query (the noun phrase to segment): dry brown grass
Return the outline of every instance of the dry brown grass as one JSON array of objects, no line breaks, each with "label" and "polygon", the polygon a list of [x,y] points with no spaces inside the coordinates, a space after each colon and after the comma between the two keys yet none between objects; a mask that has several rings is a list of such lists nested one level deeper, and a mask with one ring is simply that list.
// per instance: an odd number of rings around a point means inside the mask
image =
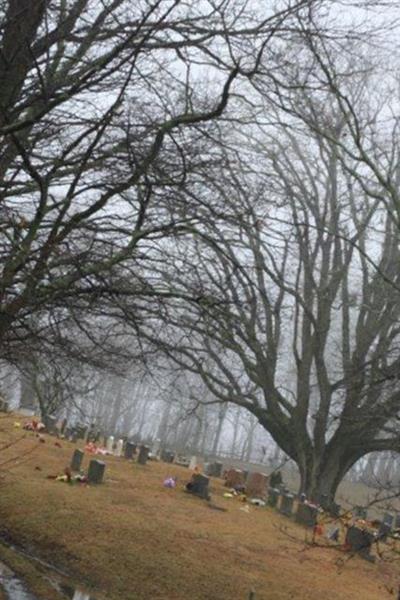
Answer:
[{"label": "dry brown grass", "polygon": [[[54,444],[56,439],[46,436],[46,444],[39,444],[32,433],[17,446],[1,452],[0,464],[7,457],[38,445],[28,461],[14,467],[0,483],[0,528],[7,528],[18,543],[34,548],[43,558],[69,571],[76,578],[95,590],[98,598],[113,600],[216,600],[247,599],[251,588],[255,588],[257,600],[373,600],[393,598],[387,588],[394,587],[398,578],[395,566],[367,563],[357,558],[351,559],[339,575],[335,562],[340,555],[336,549],[304,549],[305,530],[268,508],[250,508],[250,514],[241,511],[239,501],[223,499],[221,481],[212,480],[212,490],[215,503],[228,508],[227,512],[211,510],[206,503],[183,492],[183,484],[190,475],[188,469],[161,463],[149,463],[144,467],[113,457],[106,457],[106,483],[100,486],[72,486],[46,479],[46,475],[59,473],[69,462],[75,445],[65,442],[58,449]],[[0,421],[0,447],[6,441],[21,435],[21,431],[13,429],[14,415]],[[179,477],[179,488],[172,490],[163,488],[162,481],[167,474]],[[280,527],[287,527],[288,535],[281,531]],[[85,467],[91,457],[85,456]]]}]

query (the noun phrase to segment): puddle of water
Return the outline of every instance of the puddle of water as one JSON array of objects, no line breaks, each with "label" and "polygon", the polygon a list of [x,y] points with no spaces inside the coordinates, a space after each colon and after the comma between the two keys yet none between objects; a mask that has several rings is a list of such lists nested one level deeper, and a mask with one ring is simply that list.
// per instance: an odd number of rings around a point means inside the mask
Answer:
[{"label": "puddle of water", "polygon": [[[12,544],[3,539],[2,541],[15,552],[29,560],[36,562],[42,565],[51,576],[47,578],[50,584],[67,598],[71,600],[96,600],[93,596],[72,585],[65,584],[64,581],[71,581],[68,575],[59,569],[23,550],[18,548]],[[12,570],[5,564],[0,561],[0,587],[6,592],[7,600],[40,600],[29,592],[24,584]],[[1,532],[0,539],[2,539]]]},{"label": "puddle of water", "polygon": [[38,600],[35,596],[28,592],[25,586],[18,578],[13,571],[4,564],[0,562],[0,587],[2,587],[6,593],[9,600]]},{"label": "puddle of water", "polygon": [[90,595],[80,590],[70,586],[63,584],[59,583],[56,588],[63,593],[66,597],[72,600],[95,600]]}]

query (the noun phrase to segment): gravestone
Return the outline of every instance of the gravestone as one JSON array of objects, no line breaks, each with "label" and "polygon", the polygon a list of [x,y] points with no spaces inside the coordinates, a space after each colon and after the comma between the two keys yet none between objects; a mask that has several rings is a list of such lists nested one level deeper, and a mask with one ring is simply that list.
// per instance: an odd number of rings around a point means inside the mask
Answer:
[{"label": "gravestone", "polygon": [[274,508],[277,506],[279,497],[280,496],[280,492],[278,489],[274,488],[269,488],[268,493],[268,497],[267,501],[268,505]]},{"label": "gravestone", "polygon": [[169,463],[173,463],[175,458],[175,453],[167,450],[162,449],[164,450],[161,451],[161,456],[160,457],[163,462]]},{"label": "gravestone", "polygon": [[125,451],[124,456],[126,459],[132,459],[134,455],[136,452],[136,444],[135,444],[132,442],[127,442],[125,447]]},{"label": "gravestone", "polygon": [[150,453],[150,448],[147,446],[141,445],[139,449],[138,461],[137,462],[142,465],[145,465],[148,459],[149,451]]},{"label": "gravestone", "polygon": [[116,446],[115,452],[115,456],[120,457],[122,456],[124,442],[123,439],[119,439]]},{"label": "gravestone", "polygon": [[106,464],[105,463],[96,459],[92,459],[89,464],[88,475],[88,479],[89,483],[99,484],[103,482],[104,475]]},{"label": "gravestone", "polygon": [[357,506],[352,510],[354,518],[358,519],[367,520],[367,509],[363,507],[359,506]]},{"label": "gravestone", "polygon": [[114,442],[114,438],[113,436],[109,436],[107,440],[106,448],[107,452],[111,453],[112,455],[113,451]]},{"label": "gravestone", "polygon": [[190,461],[190,459],[184,456],[178,455],[176,455],[174,459],[174,463],[180,466],[187,467],[189,467]]},{"label": "gravestone", "polygon": [[365,559],[371,561],[374,559],[370,554],[372,542],[375,540],[374,535],[370,533],[355,526],[351,526],[348,530],[346,536],[346,543],[350,548],[354,552],[355,552]]},{"label": "gravestone", "polygon": [[246,495],[253,498],[262,498],[266,495],[266,491],[268,478],[265,474],[258,472],[251,472],[248,476],[246,482]]},{"label": "gravestone", "polygon": [[86,426],[79,425],[75,427],[75,431],[76,433],[77,439],[83,439],[85,438],[86,430],[87,430]]},{"label": "gravestone", "polygon": [[45,422],[47,432],[51,435],[58,435],[59,431],[57,425],[57,418],[51,415],[46,417]]},{"label": "gravestone", "polygon": [[400,529],[400,513],[397,513],[395,517],[394,527],[396,530]]},{"label": "gravestone", "polygon": [[381,541],[386,542],[388,536],[391,532],[392,529],[391,526],[383,521],[381,521],[379,526],[378,535],[378,539]]},{"label": "gravestone", "polygon": [[329,511],[332,516],[336,518],[340,517],[341,511],[341,505],[335,502],[332,502],[330,506]]},{"label": "gravestone", "polygon": [[378,539],[382,541],[386,541],[389,534],[391,533],[394,521],[394,516],[388,513],[385,513],[379,527],[378,534]]},{"label": "gravestone", "polygon": [[71,470],[76,471],[80,471],[82,462],[84,456],[84,452],[82,450],[76,449],[73,454],[73,456],[71,462]]},{"label": "gravestone", "polygon": [[91,429],[88,425],[87,427],[85,427],[83,435],[83,439],[85,443],[85,444],[89,442],[90,441],[90,437]]},{"label": "gravestone", "polygon": [[189,463],[189,469],[191,470],[195,470],[196,468],[197,467],[201,469],[204,467],[204,460],[200,457],[196,456],[192,456]]},{"label": "gravestone", "polygon": [[209,492],[208,488],[209,484],[209,478],[204,475],[199,473],[195,473],[192,477],[191,481],[186,487],[187,491],[204,499],[209,499]]},{"label": "gravestone", "polygon": [[71,442],[76,443],[77,439],[74,428],[70,427],[67,427],[64,431],[64,435],[67,440]]},{"label": "gravestone", "polygon": [[63,435],[66,433],[67,425],[67,419],[65,418],[63,419],[62,419],[60,427],[60,434]]},{"label": "gravestone", "polygon": [[293,511],[294,495],[286,493],[281,495],[281,502],[279,507],[279,511],[283,514],[287,516],[291,516]]},{"label": "gravestone", "polygon": [[7,401],[3,399],[0,399],[0,412],[5,412],[5,413],[9,412],[9,405]]},{"label": "gravestone", "polygon": [[303,503],[299,503],[298,506],[295,519],[299,523],[304,525],[308,527],[314,527],[317,521],[318,509],[316,506]]},{"label": "gravestone", "polygon": [[394,515],[393,515],[389,513],[384,513],[382,521],[386,524],[392,528],[394,523]]},{"label": "gravestone", "polygon": [[269,477],[269,483],[270,487],[275,488],[277,489],[282,483],[283,481],[281,472],[279,470],[271,473]]},{"label": "gravestone", "polygon": [[87,437],[87,441],[90,442],[96,443],[98,434],[100,433],[96,430],[96,426],[95,423],[92,423],[89,428],[88,430]]},{"label": "gravestone", "polygon": [[229,488],[245,487],[245,477],[243,471],[236,469],[231,468],[227,472],[225,478],[225,486]]},{"label": "gravestone", "polygon": [[156,439],[153,443],[151,449],[151,454],[156,457],[159,455],[161,448],[161,441],[160,439]]},{"label": "gravestone", "polygon": [[35,410],[28,408],[20,408],[19,410],[18,408],[18,412],[21,416],[28,417],[34,417],[35,415]]},{"label": "gravestone", "polygon": [[223,468],[223,464],[219,462],[213,462],[208,464],[207,474],[210,476],[217,477],[221,477],[222,472]]}]

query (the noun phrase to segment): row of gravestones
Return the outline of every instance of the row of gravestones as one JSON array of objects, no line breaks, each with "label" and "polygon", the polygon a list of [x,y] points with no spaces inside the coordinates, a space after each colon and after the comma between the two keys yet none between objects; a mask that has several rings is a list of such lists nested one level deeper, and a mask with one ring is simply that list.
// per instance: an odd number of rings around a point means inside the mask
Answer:
[{"label": "row of gravestones", "polygon": [[245,471],[238,469],[231,468],[225,472],[225,486],[236,490],[237,491],[245,491],[247,496],[251,498],[264,499],[269,485],[270,478],[267,474],[260,472]]},{"label": "row of gravestones", "polygon": [[[228,474],[227,487],[234,487],[238,484],[246,484],[246,491],[249,496],[261,495],[267,484],[267,475],[255,472],[250,473],[236,469],[229,469]],[[81,439],[97,441],[101,436],[101,432],[94,432],[93,427],[78,425],[73,428],[67,428],[67,422],[64,418],[60,428],[56,417],[50,416],[46,418],[48,432],[54,435],[63,434],[72,441]],[[279,509],[281,513],[287,516],[293,516],[293,511],[295,496],[289,493],[282,485],[281,489],[270,488],[268,498],[268,504]],[[194,455],[190,460],[184,457],[180,458],[173,452],[160,448],[160,441],[157,439],[152,450],[152,454],[158,454],[163,462],[180,464],[188,467],[193,470],[202,460]],[[122,456],[124,450],[125,459],[132,459],[136,453],[138,444],[120,439],[115,445],[113,435],[103,440],[107,450],[117,456]],[[318,512],[318,508],[305,502],[305,497],[300,495],[300,499],[295,517],[298,522],[311,527],[315,525]],[[378,539],[385,540],[392,531],[400,529],[400,514],[393,515],[385,512],[379,527],[378,534]],[[94,483],[102,483],[106,464],[98,460],[92,460],[89,466],[88,479]],[[204,464],[205,476],[222,477],[223,464],[218,462]],[[137,460],[139,464],[146,465],[150,452],[150,447],[141,444]],[[76,449],[71,467],[79,472],[83,456],[82,451]],[[338,517],[341,509],[340,505],[333,503],[325,507],[323,498],[321,504],[322,509],[329,510],[334,517]],[[355,518],[367,520],[367,510],[362,507],[357,507],[352,511]],[[5,400],[0,398],[0,412],[8,412],[9,408],[8,404]],[[355,527],[349,529],[362,531],[362,535],[358,536],[356,531],[351,532],[356,542],[358,538],[365,537],[366,532]],[[201,483],[202,495],[208,487],[208,478],[203,476]],[[366,541],[358,540],[364,548]]]},{"label": "row of gravestones", "polygon": [[[377,531],[375,534],[359,526],[355,523],[348,528],[346,535],[346,542],[352,550],[357,553],[363,558],[372,561],[374,560],[370,553],[372,543],[376,541],[385,541],[392,531],[400,528],[400,514],[395,516],[388,513],[385,513]],[[293,494],[282,492],[279,489],[271,488],[268,494],[268,505],[276,508],[283,514],[289,517],[295,516],[295,520],[299,523],[312,528],[316,525],[319,508],[304,501],[304,498],[300,497],[296,513],[293,512],[294,508],[295,498]],[[367,520],[367,510],[362,507],[355,507],[352,512],[354,519]],[[330,512],[334,518],[340,516],[340,506],[333,503],[330,508]]]},{"label": "row of gravestones", "polygon": [[[400,514],[394,515],[386,512],[383,516],[382,520],[379,521],[379,528],[377,534],[378,539],[385,541],[392,532],[400,529]],[[354,517],[358,519],[368,520],[367,509],[363,507],[355,507],[352,512]]]},{"label": "row of gravestones", "polygon": [[[103,482],[104,478],[106,464],[104,462],[97,459],[92,459],[89,464],[88,473],[88,482],[98,484]],[[82,463],[84,456],[84,450],[76,449],[73,454],[70,467],[72,471],[81,471]],[[148,446],[140,446],[138,451],[137,462],[142,465],[146,464],[150,450]],[[137,449],[136,445],[130,442],[126,442],[124,457],[127,459],[133,459]]]},{"label": "row of gravestones", "polygon": [[277,488],[270,488],[268,491],[267,503],[270,507],[275,508],[284,515],[290,517],[294,516],[297,522],[309,527],[313,527],[316,525],[318,513],[318,507],[314,505],[306,503],[303,498],[299,500],[296,513],[294,511],[296,496]]},{"label": "row of gravestones", "polygon": [[[104,479],[105,468],[106,466],[104,462],[96,459],[92,459],[89,464],[88,472],[87,477],[89,483],[98,484],[102,483]],[[84,452],[78,449],[74,451],[73,457],[71,463],[71,471],[80,471],[81,469],[82,461],[84,456]]]}]

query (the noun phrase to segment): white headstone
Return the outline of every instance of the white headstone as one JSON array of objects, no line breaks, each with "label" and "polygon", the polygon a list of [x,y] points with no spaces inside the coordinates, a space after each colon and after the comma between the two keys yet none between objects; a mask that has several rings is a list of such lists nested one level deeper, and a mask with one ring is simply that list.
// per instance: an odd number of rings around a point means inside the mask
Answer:
[{"label": "white headstone", "polygon": [[90,600],[90,595],[83,592],[79,590],[76,590],[72,599],[73,600]]},{"label": "white headstone", "polygon": [[202,462],[202,461],[200,458],[196,456],[192,456],[190,460],[189,467],[190,470],[194,470],[197,466],[201,466]]},{"label": "white headstone", "polygon": [[107,440],[107,443],[106,448],[108,452],[113,453],[114,438],[113,436],[109,436]]},{"label": "white headstone", "polygon": [[115,456],[121,457],[123,451],[123,447],[124,441],[121,439],[119,439],[117,443],[116,449],[115,452]]},{"label": "white headstone", "polygon": [[35,411],[30,409],[22,409],[24,408],[20,409],[19,408],[18,412],[20,415],[28,417],[34,417],[35,415]]},{"label": "white headstone", "polygon": [[154,456],[158,456],[160,452],[161,448],[161,441],[160,439],[156,439],[153,443],[151,450],[151,454]]}]

